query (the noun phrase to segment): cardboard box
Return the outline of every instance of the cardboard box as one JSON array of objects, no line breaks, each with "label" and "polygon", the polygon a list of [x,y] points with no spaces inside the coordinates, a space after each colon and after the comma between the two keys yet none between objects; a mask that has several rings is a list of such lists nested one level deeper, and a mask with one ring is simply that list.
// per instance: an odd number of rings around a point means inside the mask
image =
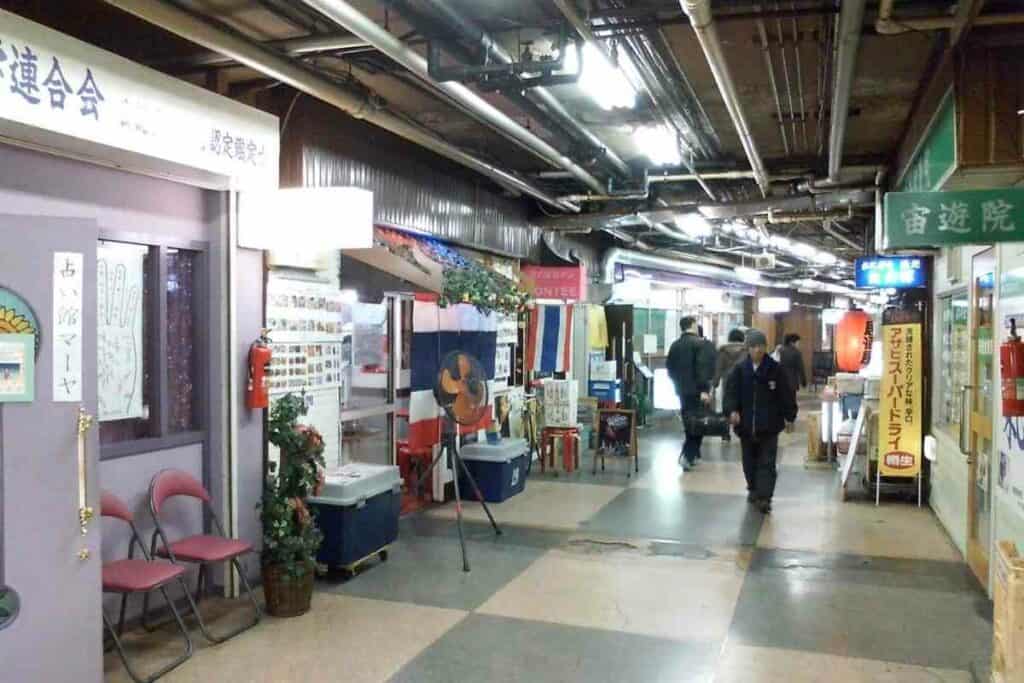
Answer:
[{"label": "cardboard box", "polygon": [[999,541],[997,551],[993,590],[994,610],[993,631],[992,681],[1010,683],[1024,680],[1024,559],[1018,553],[1015,543],[1008,541]]}]

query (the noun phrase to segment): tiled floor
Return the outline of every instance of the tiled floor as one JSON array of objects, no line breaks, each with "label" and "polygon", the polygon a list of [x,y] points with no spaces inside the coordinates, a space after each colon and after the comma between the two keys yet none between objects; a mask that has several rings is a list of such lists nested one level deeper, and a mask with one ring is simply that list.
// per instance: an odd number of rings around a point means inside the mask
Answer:
[{"label": "tiled floor", "polygon": [[[164,681],[343,681],[640,681],[741,683],[840,682],[916,683],[988,681],[992,607],[930,511],[904,503],[840,502],[833,471],[803,466],[806,433],[783,434],[780,472],[774,512],[766,518],[746,503],[738,444],[709,440],[701,466],[683,475],[676,464],[679,447],[676,423],[667,421],[641,434],[641,473],[626,478],[625,462],[610,462],[607,471],[591,474],[588,454],[581,471],[572,475],[532,472],[525,493],[493,508],[504,533],[495,538],[478,504],[466,505],[466,536],[472,572],[462,573],[452,504],[406,517],[388,563],[376,563],[348,582],[320,581],[311,614],[292,620],[270,620],[227,644],[211,647],[198,643],[195,657]],[[146,666],[172,654],[176,643],[159,634],[129,640]],[[107,655],[109,681],[128,681],[116,656]]]}]

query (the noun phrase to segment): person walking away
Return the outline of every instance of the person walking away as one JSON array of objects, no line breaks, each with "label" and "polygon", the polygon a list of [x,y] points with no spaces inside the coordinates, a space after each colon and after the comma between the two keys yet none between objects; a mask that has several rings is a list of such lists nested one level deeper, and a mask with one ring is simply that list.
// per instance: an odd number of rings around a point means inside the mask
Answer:
[{"label": "person walking away", "polygon": [[706,343],[698,337],[696,317],[686,316],[680,320],[681,335],[670,348],[666,364],[669,375],[673,382],[680,401],[681,415],[684,426],[685,437],[680,458],[684,471],[690,471],[700,456],[700,449],[703,437],[686,430],[688,416],[700,416],[710,401],[710,384],[713,373],[713,359],[709,362]]},{"label": "person walking away", "polygon": [[798,411],[794,391],[790,388],[787,374],[778,363],[767,354],[767,339],[760,330],[750,329],[746,334],[748,357],[733,368],[727,377],[723,407],[741,441],[743,468],[748,490],[748,501],[755,505],[765,514],[769,513],[777,478],[777,462],[778,436],[788,423],[795,421]]},{"label": "person walking away", "polygon": [[[716,367],[712,382],[712,393],[716,392],[735,365],[745,358],[747,351],[743,331],[735,327],[729,334],[727,343],[722,345],[717,352]],[[722,440],[731,441],[730,435],[726,435]],[[723,388],[722,401],[724,405],[724,385]]]},{"label": "person walking away", "polygon": [[787,375],[791,389],[794,394],[794,401],[797,392],[807,386],[807,380],[803,357],[800,348],[801,337],[797,334],[791,333],[785,336],[783,345],[780,352],[780,363]]}]

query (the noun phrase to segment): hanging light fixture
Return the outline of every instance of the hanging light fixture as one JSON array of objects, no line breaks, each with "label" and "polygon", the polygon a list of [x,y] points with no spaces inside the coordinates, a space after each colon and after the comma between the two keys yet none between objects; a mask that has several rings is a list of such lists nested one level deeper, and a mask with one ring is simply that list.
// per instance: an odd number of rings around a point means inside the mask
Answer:
[{"label": "hanging light fixture", "polygon": [[873,338],[872,321],[870,315],[862,310],[850,310],[839,321],[836,332],[836,345],[837,365],[838,369],[844,372],[859,372],[870,358],[871,345]]}]

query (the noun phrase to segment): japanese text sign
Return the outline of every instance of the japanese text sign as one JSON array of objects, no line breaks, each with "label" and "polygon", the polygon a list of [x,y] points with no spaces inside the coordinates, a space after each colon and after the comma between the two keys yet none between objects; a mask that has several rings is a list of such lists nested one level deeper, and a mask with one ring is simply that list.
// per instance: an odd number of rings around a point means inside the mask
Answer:
[{"label": "japanese text sign", "polygon": [[566,301],[581,301],[586,299],[587,287],[586,269],[582,266],[553,267],[541,266],[524,266],[521,270],[521,276],[523,287],[535,299],[554,299]]},{"label": "japanese text sign", "polygon": [[926,272],[924,258],[913,256],[911,257],[873,257],[856,259],[855,270],[856,287],[861,288],[894,288],[899,289],[924,287],[926,283]]},{"label": "japanese text sign", "polygon": [[883,249],[907,248],[924,248],[962,244],[989,244],[999,242],[1024,241],[1024,189],[996,189],[949,192],[908,192],[886,193],[884,201],[884,226]]},{"label": "japanese text sign", "polygon": [[909,324],[883,325],[882,330],[884,360],[881,387],[879,423],[879,468],[882,476],[915,477],[920,473],[922,453],[922,326],[918,323]]},{"label": "japanese text sign", "polygon": [[84,259],[83,254],[70,252],[55,252],[53,263],[53,396],[54,402],[80,402],[82,398],[82,328],[83,306],[83,273]]},{"label": "japanese text sign", "polygon": [[213,174],[229,182],[209,180],[209,185],[227,184],[233,189],[278,187],[279,126],[276,117],[137,64],[0,9],[0,133],[36,144],[64,146],[52,134],[103,145],[103,154],[129,168],[156,169],[162,166],[143,161],[152,158]]}]

